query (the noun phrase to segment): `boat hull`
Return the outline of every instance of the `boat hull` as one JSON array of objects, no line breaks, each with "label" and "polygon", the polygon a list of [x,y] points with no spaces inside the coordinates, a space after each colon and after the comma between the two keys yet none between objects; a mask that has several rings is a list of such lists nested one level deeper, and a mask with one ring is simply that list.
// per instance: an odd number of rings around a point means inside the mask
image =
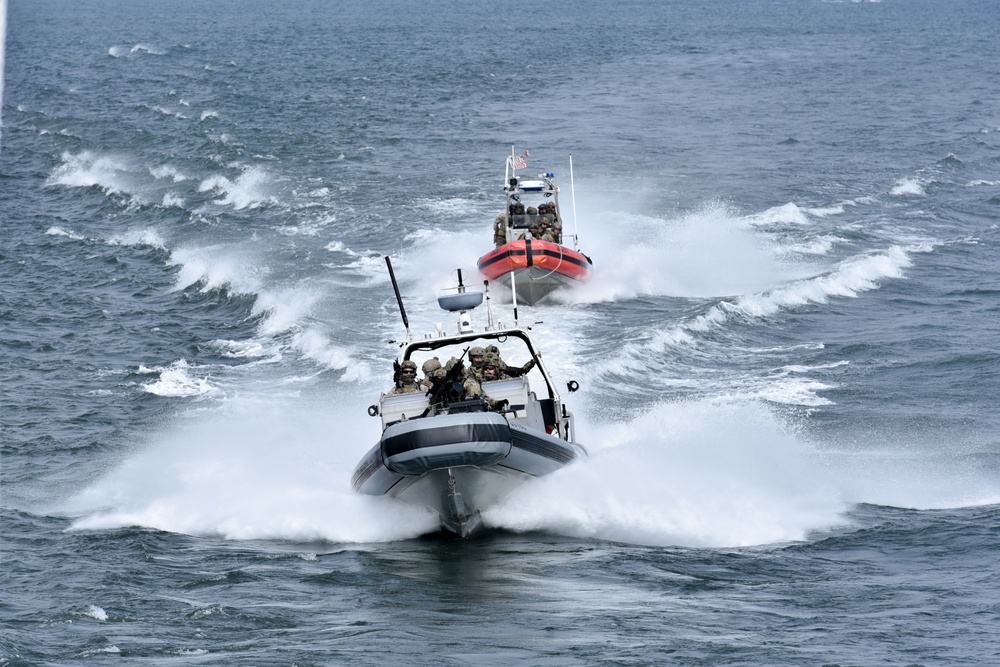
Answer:
[{"label": "boat hull", "polygon": [[527,239],[512,241],[481,257],[478,262],[479,271],[488,279],[509,287],[514,280],[518,303],[533,305],[556,289],[577,283],[585,279],[592,270],[592,261],[582,253],[553,242]]},{"label": "boat hull", "polygon": [[480,512],[498,504],[511,492],[527,480],[553,472],[586,454],[585,448],[540,431],[510,422],[501,414],[489,412],[452,414],[398,422],[386,428],[380,441],[369,451],[356,468],[352,481],[355,490],[365,494],[390,496],[438,512],[444,529],[463,537],[474,531],[480,524]]}]

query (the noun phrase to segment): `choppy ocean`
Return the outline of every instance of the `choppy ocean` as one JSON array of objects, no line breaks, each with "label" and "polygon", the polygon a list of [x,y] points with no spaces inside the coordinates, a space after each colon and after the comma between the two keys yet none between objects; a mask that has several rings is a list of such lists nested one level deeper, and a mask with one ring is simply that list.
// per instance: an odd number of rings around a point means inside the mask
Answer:
[{"label": "choppy ocean", "polygon": [[[1000,662],[1000,339],[1000,6],[991,0],[547,2],[356,1],[8,0],[0,161],[0,666],[100,664],[199,665],[986,665]],[[350,491],[349,474],[379,433],[365,409],[388,387],[401,322],[382,257],[391,256],[414,331],[453,326],[434,298],[491,247],[491,221],[502,208],[503,161],[513,148],[529,152],[528,168],[554,172],[596,271],[590,284],[522,311],[558,379],[582,385],[566,398],[591,458],[534,483],[485,518],[489,530],[464,542],[426,536],[435,518]]]}]

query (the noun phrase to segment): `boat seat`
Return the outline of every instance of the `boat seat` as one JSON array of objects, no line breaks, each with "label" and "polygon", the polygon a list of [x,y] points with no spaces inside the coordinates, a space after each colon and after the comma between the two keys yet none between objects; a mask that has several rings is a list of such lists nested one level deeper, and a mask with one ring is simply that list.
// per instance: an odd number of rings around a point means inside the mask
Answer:
[{"label": "boat seat", "polygon": [[429,404],[428,398],[425,393],[418,392],[408,394],[386,395],[382,398],[380,409],[383,429],[393,423],[406,419],[411,419],[421,416]]},{"label": "boat seat", "polygon": [[483,392],[492,400],[507,400],[511,408],[519,408],[509,415],[512,420],[524,422],[537,428],[544,428],[542,409],[539,402],[529,388],[527,377],[520,377],[482,383]]}]

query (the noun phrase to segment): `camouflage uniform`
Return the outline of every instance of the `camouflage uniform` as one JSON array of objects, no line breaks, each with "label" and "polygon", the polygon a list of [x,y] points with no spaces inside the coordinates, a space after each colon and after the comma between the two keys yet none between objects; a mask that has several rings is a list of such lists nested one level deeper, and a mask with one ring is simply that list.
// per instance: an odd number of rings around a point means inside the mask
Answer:
[{"label": "camouflage uniform", "polygon": [[465,373],[463,379],[476,375],[478,380],[478,375],[483,364],[484,358],[486,351],[482,346],[476,346],[469,349],[470,366],[465,369]]},{"label": "camouflage uniform", "polygon": [[506,237],[507,219],[506,215],[501,213],[495,220],[494,225],[494,242],[497,247],[499,247],[506,243]]},{"label": "camouflage uniform", "polygon": [[487,352],[481,370],[480,368],[479,377],[481,382],[486,382],[496,380],[505,379],[500,364],[500,360],[499,356],[491,352]]},{"label": "camouflage uniform", "polygon": [[443,377],[445,373],[437,356],[425,361],[421,367],[425,377],[420,381],[425,391],[432,389],[435,377]]},{"label": "camouflage uniform", "polygon": [[539,230],[537,238],[550,242],[554,242],[555,238],[551,230],[548,216],[543,216],[539,222]]},{"label": "camouflage uniform", "polygon": [[421,384],[417,382],[416,377],[417,368],[416,363],[411,360],[406,360],[400,365],[399,378],[399,382],[389,393],[389,395],[395,395],[413,393],[424,391]]},{"label": "camouflage uniform", "polygon": [[499,349],[494,345],[486,347],[487,353],[495,355],[495,360],[501,377],[505,378],[514,377],[519,377],[529,372],[536,364],[534,359],[529,360],[527,363],[520,367],[510,366],[505,363],[500,356]]},{"label": "camouflage uniform", "polygon": [[466,398],[481,397],[489,405],[490,409],[499,411],[505,409],[509,403],[506,399],[495,400],[490,398],[483,390],[482,383],[488,381],[495,379],[499,379],[499,373],[496,364],[496,358],[493,354],[487,353],[481,369],[467,377],[464,384],[466,394]]}]

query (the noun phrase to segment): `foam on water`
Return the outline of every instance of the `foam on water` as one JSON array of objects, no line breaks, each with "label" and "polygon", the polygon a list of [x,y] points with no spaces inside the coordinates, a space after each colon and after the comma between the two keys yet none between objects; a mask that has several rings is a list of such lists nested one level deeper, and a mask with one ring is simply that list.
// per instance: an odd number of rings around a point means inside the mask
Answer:
[{"label": "foam on water", "polygon": [[[829,271],[807,279],[795,280],[771,290],[719,301],[700,314],[683,320],[673,325],[652,330],[650,334],[622,345],[615,354],[592,364],[591,371],[597,375],[611,372],[620,374],[645,371],[650,358],[675,351],[680,347],[689,348],[710,337],[712,332],[721,328],[734,328],[752,325],[781,312],[809,304],[822,304],[835,297],[855,297],[860,293],[878,288],[885,279],[903,278],[903,269],[911,265],[910,250],[894,246],[885,251],[851,257],[839,263]],[[796,380],[782,387],[772,386],[759,395],[760,387],[754,389],[750,394],[788,402],[786,398],[798,393],[804,400],[799,404],[818,405],[825,401],[814,393],[825,386]]]},{"label": "foam on water", "polygon": [[87,530],[137,525],[186,534],[219,535],[234,539],[328,540],[334,542],[388,541],[414,537],[437,527],[437,519],[429,512],[409,508],[383,498],[366,497],[351,491],[350,478],[354,465],[377,437],[375,423],[365,413],[365,408],[346,394],[314,404],[301,400],[282,400],[270,395],[259,400],[246,398],[229,402],[222,411],[168,431],[149,435],[149,441],[122,465],[66,502],[65,510],[78,517],[72,527]]},{"label": "foam on water", "polygon": [[203,180],[198,187],[198,192],[213,192],[222,196],[212,203],[219,206],[232,206],[233,210],[254,209],[269,203],[277,203],[277,199],[270,190],[274,178],[264,169],[255,166],[244,168],[241,174],[234,181],[223,175],[217,174]]},{"label": "foam on water", "polygon": [[137,247],[147,246],[159,249],[166,249],[166,244],[159,232],[153,229],[135,229],[119,234],[112,235],[107,241],[108,245],[116,246]]},{"label": "foam on water", "polygon": [[897,450],[875,447],[868,451],[846,450],[804,440],[795,426],[758,401],[709,399],[656,406],[646,414],[628,422],[604,425],[579,424],[592,457],[520,488],[504,505],[486,515],[487,524],[519,531],[536,530],[656,546],[746,546],[803,540],[847,524],[844,512],[858,502],[928,510],[994,504],[1000,500],[1000,482],[961,453],[965,445],[956,443],[950,455],[927,455],[936,447]]},{"label": "foam on water", "polygon": [[167,397],[183,397],[202,396],[216,393],[220,390],[211,384],[208,377],[197,377],[196,372],[200,370],[192,367],[183,359],[175,362],[168,367],[158,368],[148,368],[141,365],[138,371],[141,374],[155,374],[159,376],[156,380],[142,385],[143,390],[151,394]]},{"label": "foam on water", "polygon": [[94,605],[89,605],[85,613],[86,615],[99,621],[108,621],[108,615],[106,611],[102,608],[98,606]]},{"label": "foam on water", "polygon": [[[1000,496],[995,480],[963,473],[957,466],[940,466],[920,457],[879,452],[840,452],[805,441],[789,423],[758,401],[711,400],[659,405],[632,421],[612,424],[579,424],[592,456],[549,476],[532,481],[484,517],[488,525],[519,531],[535,530],[646,545],[713,547],[760,545],[802,540],[845,524],[844,512],[857,502],[923,507],[942,507],[996,501]],[[148,441],[116,468],[65,503],[63,510],[75,516],[73,529],[92,530],[135,525],[181,533],[248,539],[325,540],[333,542],[377,542],[410,538],[437,528],[435,516],[390,499],[355,495],[348,482],[354,465],[377,437],[377,423],[365,415],[355,387],[317,401],[268,396],[235,398],[218,411],[148,437]]]},{"label": "foam on water", "polygon": [[784,205],[771,208],[760,213],[748,217],[748,222],[753,225],[763,226],[789,224],[802,225],[809,225],[809,220],[805,211],[794,203],[790,202]]},{"label": "foam on water", "polygon": [[894,196],[921,195],[925,195],[924,184],[916,179],[901,179],[894,187],[890,189],[890,194]]},{"label": "foam on water", "polygon": [[65,151],[62,155],[62,164],[56,167],[46,185],[62,185],[70,187],[99,187],[108,194],[114,194],[130,191],[134,185],[133,175],[135,171],[130,160],[123,156],[99,154],[86,150],[74,155]]},{"label": "foam on water", "polygon": [[782,246],[764,232],[757,231],[747,218],[737,215],[721,204],[714,203],[675,219],[620,212],[590,212],[588,217],[605,221],[599,225],[589,224],[581,235],[580,249],[593,255],[594,271],[592,278],[579,288],[560,292],[554,296],[563,303],[592,303],[630,299],[644,294],[686,297],[714,297],[762,291],[815,272],[814,268],[783,255]]},{"label": "foam on water", "polygon": [[263,286],[261,275],[268,270],[259,266],[256,252],[252,250],[242,250],[231,246],[221,247],[212,247],[190,247],[174,249],[171,253],[169,265],[180,267],[173,287],[174,291],[180,291],[197,284],[201,284],[201,291],[205,292],[216,289],[227,288],[231,294],[257,294]]},{"label": "foam on water", "polygon": [[711,546],[715,547],[764,544],[805,539],[813,531],[830,529],[842,523],[847,505],[833,478],[810,458],[810,451],[765,408],[754,402],[727,403],[712,401],[659,405],[649,413],[630,422],[607,425],[580,425],[592,457],[521,488],[509,502],[486,517],[490,524],[517,530],[547,530],[564,534],[651,545]]},{"label": "foam on water", "polygon": [[46,234],[52,236],[60,236],[76,240],[85,240],[84,236],[74,232],[69,231],[57,226],[52,226],[46,232]]}]

